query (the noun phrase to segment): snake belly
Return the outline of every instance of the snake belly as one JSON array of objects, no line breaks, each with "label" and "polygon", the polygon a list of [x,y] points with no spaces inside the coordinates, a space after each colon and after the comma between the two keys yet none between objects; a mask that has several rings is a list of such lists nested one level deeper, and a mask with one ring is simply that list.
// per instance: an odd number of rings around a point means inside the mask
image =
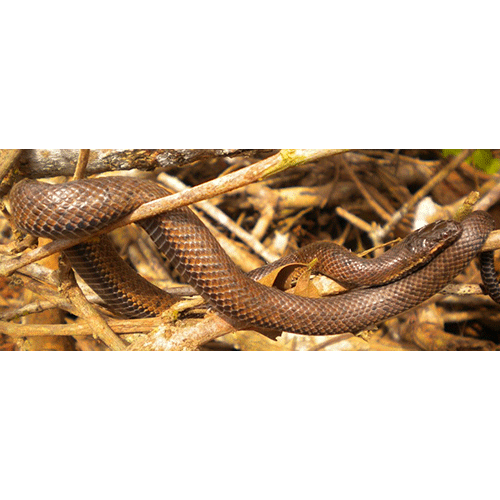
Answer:
[{"label": "snake belly", "polygon": [[[392,316],[397,315],[425,301],[443,288],[476,256],[493,227],[493,220],[487,212],[477,211],[472,213],[461,223],[462,229],[460,236],[433,259],[417,271],[389,284],[351,291],[341,295],[316,299],[292,295],[253,281],[234,264],[207,228],[189,208],[183,207],[139,221],[141,225],[187,283],[193,286],[217,312],[239,326],[256,327],[309,335],[329,335],[347,332],[355,333]],[[153,182],[125,177],[105,177],[52,185],[35,181],[23,181],[15,185],[10,194],[11,209],[15,221],[20,229],[31,234],[56,239],[89,235],[123,217],[144,203],[171,194],[168,190]],[[152,306],[145,315],[158,314],[172,299],[154,299],[158,306]],[[82,260],[85,248],[76,251],[73,246],[71,261]],[[114,305],[125,299],[119,285]]]}]

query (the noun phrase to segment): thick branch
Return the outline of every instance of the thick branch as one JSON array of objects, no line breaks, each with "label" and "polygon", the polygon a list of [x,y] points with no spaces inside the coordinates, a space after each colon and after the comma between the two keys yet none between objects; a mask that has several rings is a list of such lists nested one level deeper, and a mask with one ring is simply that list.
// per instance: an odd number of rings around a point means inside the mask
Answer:
[{"label": "thick branch", "polygon": [[[86,171],[88,175],[111,171],[121,171],[135,169],[151,171],[160,167],[182,166],[202,159],[233,156],[245,156],[265,152],[271,153],[276,150],[223,149],[112,149],[90,150],[89,159]],[[24,149],[22,153],[20,170],[23,176],[33,178],[53,177],[61,175],[68,176],[73,176],[77,162],[80,150],[76,149]]]}]

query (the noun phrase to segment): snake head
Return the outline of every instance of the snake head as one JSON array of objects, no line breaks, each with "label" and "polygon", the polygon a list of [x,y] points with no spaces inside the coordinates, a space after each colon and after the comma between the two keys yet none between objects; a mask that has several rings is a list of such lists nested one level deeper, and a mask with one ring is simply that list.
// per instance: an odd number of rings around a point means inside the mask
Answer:
[{"label": "snake head", "polygon": [[417,256],[421,255],[423,260],[428,260],[457,240],[462,232],[462,227],[458,222],[451,220],[440,220],[421,228],[408,236],[405,241],[411,253]]}]

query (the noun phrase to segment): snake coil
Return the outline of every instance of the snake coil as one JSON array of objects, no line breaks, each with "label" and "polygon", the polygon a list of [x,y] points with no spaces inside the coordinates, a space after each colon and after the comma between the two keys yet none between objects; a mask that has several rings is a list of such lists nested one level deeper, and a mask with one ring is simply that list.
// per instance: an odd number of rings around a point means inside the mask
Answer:
[{"label": "snake coil", "polygon": [[[184,279],[200,293],[214,309],[237,324],[312,335],[327,335],[358,331],[418,305],[442,289],[477,255],[493,227],[491,215],[481,211],[472,212],[460,225],[455,240],[417,270],[406,275],[406,271],[394,281],[380,286],[353,290],[345,294],[318,299],[296,296],[257,283],[236,267],[210,232],[189,208],[180,208],[140,221],[142,226]],[[15,185],[10,196],[12,213],[19,228],[31,234],[55,239],[89,235],[123,217],[144,203],[168,195],[169,191],[154,182],[124,177],[107,177],[75,181],[64,184],[52,185],[35,181],[24,181]],[[115,312],[130,317],[142,317],[158,314],[174,301],[167,295],[143,279],[125,290],[124,277],[131,271],[125,263],[114,263],[115,252],[110,244],[102,251],[100,243],[92,242],[77,245],[66,251],[74,268],[91,287],[107,301]],[[341,272],[345,275],[361,273],[359,261],[344,259]],[[383,268],[390,259],[380,260]],[[115,275],[108,270],[115,266]]]}]

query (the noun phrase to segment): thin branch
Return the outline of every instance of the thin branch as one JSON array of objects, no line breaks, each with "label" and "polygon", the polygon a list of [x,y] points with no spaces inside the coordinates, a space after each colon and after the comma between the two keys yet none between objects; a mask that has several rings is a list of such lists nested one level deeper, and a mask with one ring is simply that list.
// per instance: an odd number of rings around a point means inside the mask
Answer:
[{"label": "thin branch", "polygon": [[[15,309],[10,309],[0,313],[0,320],[8,321],[18,319],[31,314],[34,314],[49,310],[60,308],[60,303],[56,305],[54,302],[47,300],[36,300]],[[61,299],[61,303],[64,301]],[[69,304],[66,300],[65,302]]]},{"label": "thin branch", "polygon": [[73,271],[70,267],[65,265],[62,274],[62,284],[61,288],[64,294],[73,305],[77,308],[79,315],[85,319],[96,336],[107,346],[111,349],[117,351],[126,349],[127,344],[118,337],[108,325],[104,319],[94,308],[88,301],[77,284]]},{"label": "thin branch", "polygon": [[[88,336],[94,334],[94,330],[91,325],[83,321],[68,325],[54,324],[44,325],[40,324],[32,325],[22,325],[0,320],[0,333],[15,337],[44,336],[48,335],[63,336]],[[115,319],[109,320],[109,325],[116,334],[130,334],[150,332],[154,328],[161,326],[162,322],[161,318],[147,318],[136,320],[132,319],[122,320]]]},{"label": "thin branch", "polygon": [[343,208],[339,206],[336,209],[336,213],[361,230],[368,233],[373,230],[373,226],[369,224],[362,219]]},{"label": "thin branch", "polygon": [[[279,258],[279,256],[270,251],[258,240],[236,223],[221,210],[215,206],[210,202],[205,200],[194,204],[215,220],[237,236],[242,241],[248,245],[256,254],[261,256],[266,262],[271,262]],[[183,182],[176,178],[163,173],[158,175],[158,180],[170,188],[178,192],[183,190],[190,189]]]},{"label": "thin branch", "polygon": [[86,169],[89,161],[90,149],[80,149],[77,163],[73,177],[73,180],[82,179],[84,178]]}]

